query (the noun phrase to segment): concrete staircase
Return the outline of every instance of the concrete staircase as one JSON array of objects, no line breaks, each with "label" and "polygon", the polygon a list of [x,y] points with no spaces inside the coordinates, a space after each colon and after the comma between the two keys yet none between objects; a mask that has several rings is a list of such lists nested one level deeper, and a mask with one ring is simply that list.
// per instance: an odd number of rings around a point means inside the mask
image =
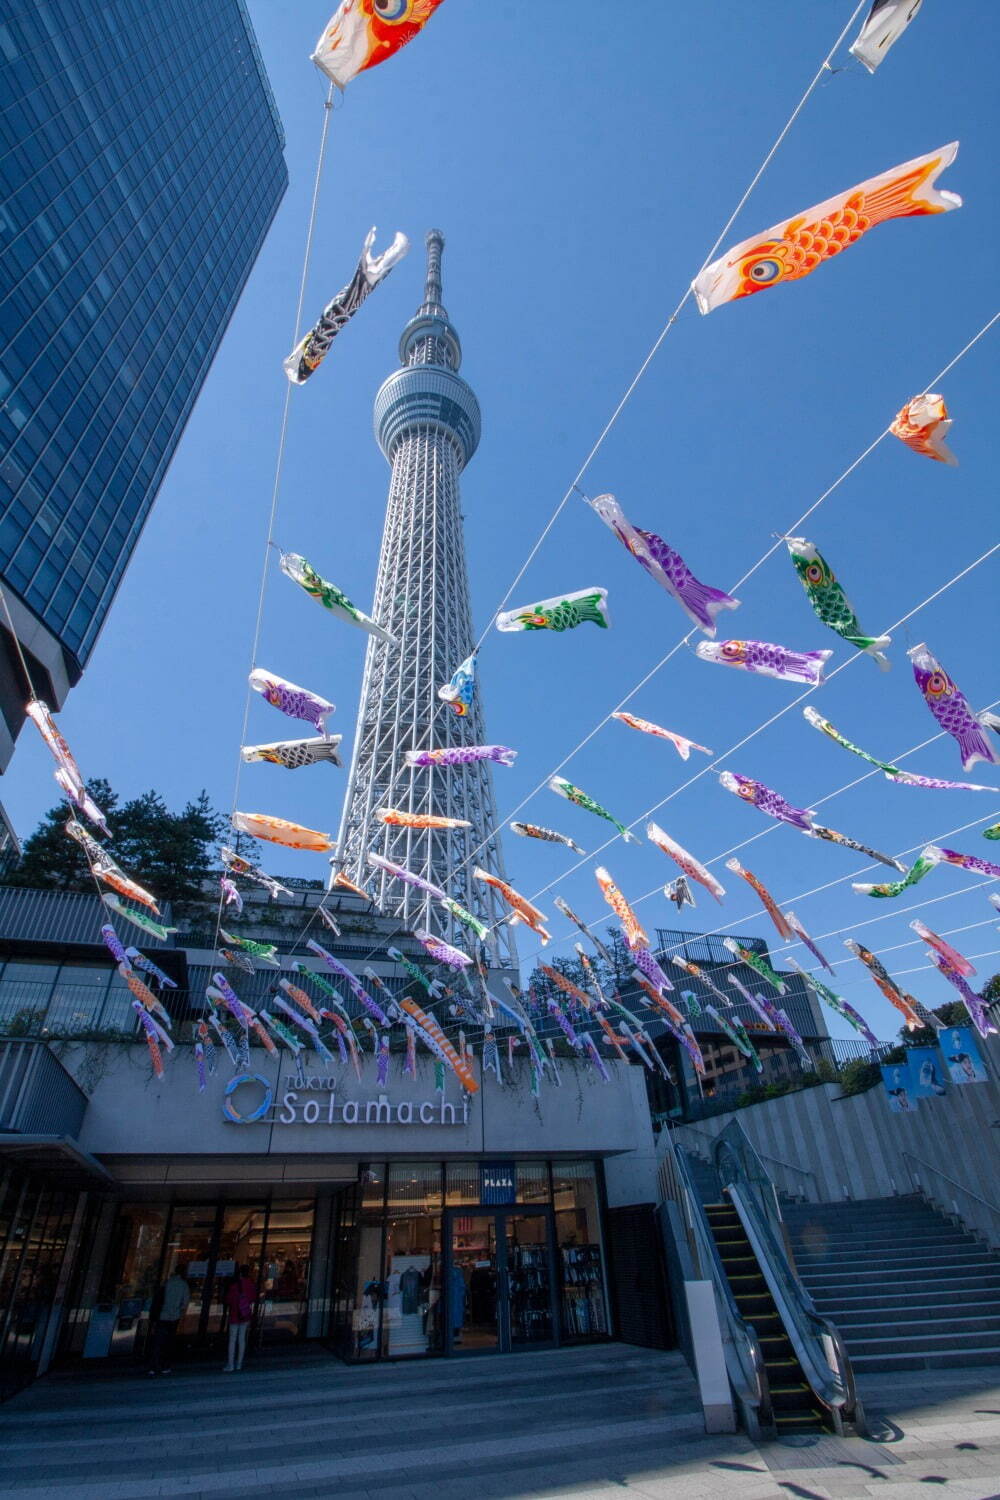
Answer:
[{"label": "concrete staircase", "polygon": [[977,1238],[936,1211],[917,1195],[839,1203],[782,1205],[798,1272],[820,1312],[838,1327],[857,1373],[1000,1363],[1000,1256],[984,1247]]}]

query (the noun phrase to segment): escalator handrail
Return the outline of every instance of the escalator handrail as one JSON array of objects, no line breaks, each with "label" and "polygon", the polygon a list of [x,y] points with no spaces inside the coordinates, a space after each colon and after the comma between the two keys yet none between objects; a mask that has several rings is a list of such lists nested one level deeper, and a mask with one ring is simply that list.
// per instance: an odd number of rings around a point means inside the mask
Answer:
[{"label": "escalator handrail", "polygon": [[[812,1299],[796,1273],[785,1248],[784,1227],[774,1187],[760,1157],[738,1121],[731,1121],[716,1143],[714,1157],[721,1184],[729,1193],[749,1235],[767,1278],[769,1269],[789,1299],[792,1327],[787,1329],[803,1368],[818,1398],[829,1406],[837,1406],[845,1417],[859,1425],[863,1419],[851,1362],[837,1326],[817,1311]],[[832,1370],[826,1358],[819,1358],[805,1339],[820,1341],[827,1338],[837,1367]],[[753,1192],[749,1205],[737,1200],[732,1188],[738,1191],[741,1183]],[[844,1393],[837,1400],[838,1390],[821,1376],[827,1371]],[[757,1220],[756,1237],[746,1219]],[[797,1343],[801,1341],[808,1356],[804,1361]],[[821,1390],[813,1384],[812,1372],[817,1373]],[[778,1268],[782,1267],[790,1274],[781,1277]]]},{"label": "escalator handrail", "polygon": [[742,1368],[738,1372],[743,1385],[742,1391],[731,1368],[729,1372],[734,1389],[741,1400],[756,1408],[761,1426],[771,1422],[771,1402],[767,1373],[762,1350],[755,1330],[741,1315],[723,1264],[703,1205],[694,1187],[687,1165],[684,1147],[671,1143],[679,1184],[684,1194],[688,1218],[697,1239],[701,1269],[710,1273],[717,1301],[722,1305],[734,1349],[741,1343],[746,1355],[751,1373]]}]

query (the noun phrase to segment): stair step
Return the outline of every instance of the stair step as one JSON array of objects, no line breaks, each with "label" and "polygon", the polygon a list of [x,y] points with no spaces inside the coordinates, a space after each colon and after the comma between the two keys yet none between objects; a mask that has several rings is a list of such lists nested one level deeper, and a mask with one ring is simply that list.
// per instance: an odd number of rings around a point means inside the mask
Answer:
[{"label": "stair step", "polygon": [[866,1355],[852,1353],[851,1361],[856,1373],[942,1368],[973,1368],[978,1365],[1000,1365],[1000,1346],[981,1346],[976,1348],[953,1353],[936,1353],[923,1355],[886,1353]]},{"label": "stair step", "polygon": [[927,1281],[945,1271],[951,1277],[969,1277],[973,1275],[997,1275],[997,1265],[980,1257],[970,1257],[965,1260],[929,1260],[919,1259],[917,1263],[888,1260],[881,1265],[845,1266],[832,1262],[827,1265],[812,1265],[803,1279],[810,1287],[825,1284],[859,1283],[867,1281],[892,1278],[896,1281],[905,1270],[907,1287],[915,1274]]},{"label": "stair step", "polygon": [[943,1228],[938,1231],[922,1231],[913,1235],[898,1231],[882,1236],[852,1236],[809,1232],[791,1235],[791,1244],[796,1255],[812,1253],[820,1249],[826,1250],[833,1249],[849,1255],[868,1250],[893,1249],[900,1244],[936,1246],[979,1244],[968,1232]]},{"label": "stair step", "polygon": [[1000,1310],[1000,1286],[994,1288],[958,1290],[936,1286],[934,1290],[916,1294],[906,1290],[893,1294],[886,1292],[854,1297],[849,1294],[851,1289],[848,1284],[841,1293],[813,1297],[818,1310],[835,1321],[855,1315],[871,1314],[918,1306],[925,1312],[932,1315],[963,1306],[979,1307],[996,1305]]},{"label": "stair step", "polygon": [[[904,1240],[896,1247],[852,1251],[836,1254],[825,1248],[821,1254],[808,1255],[796,1254],[796,1260],[809,1266],[838,1265],[850,1275],[856,1266],[862,1268],[885,1261],[896,1263],[919,1261],[929,1264],[941,1264],[960,1263],[971,1258],[980,1261],[989,1261],[989,1253],[975,1241],[954,1246],[917,1245],[912,1246]],[[1000,1262],[993,1262],[999,1270]]]},{"label": "stair step", "polygon": [[1000,1334],[1000,1312],[968,1317],[945,1316],[930,1320],[922,1316],[919,1308],[914,1307],[909,1318],[900,1318],[898,1310],[884,1319],[854,1319],[841,1317],[837,1321],[837,1327],[848,1345],[862,1337],[868,1330],[877,1331],[880,1338],[917,1337],[925,1334],[929,1337],[946,1337],[951,1330],[956,1336],[967,1333],[988,1332]]},{"label": "stair step", "polygon": [[941,1353],[967,1352],[966,1362],[974,1364],[970,1351],[987,1344],[1000,1344],[996,1330],[964,1333],[946,1330],[939,1335],[922,1329],[912,1334],[881,1338],[856,1337],[846,1340],[850,1357],[880,1354],[905,1354],[910,1353],[922,1356]]}]

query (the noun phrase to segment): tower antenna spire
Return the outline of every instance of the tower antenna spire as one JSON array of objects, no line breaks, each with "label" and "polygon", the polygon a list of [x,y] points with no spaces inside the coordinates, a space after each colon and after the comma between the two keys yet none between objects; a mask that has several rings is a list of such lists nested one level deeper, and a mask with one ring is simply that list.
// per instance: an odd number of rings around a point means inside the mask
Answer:
[{"label": "tower antenna spire", "polygon": [[424,302],[420,312],[437,311],[447,316],[442,301],[442,284],[441,261],[445,240],[443,233],[438,229],[431,229],[426,233],[425,240],[427,252],[427,266],[424,297]]}]

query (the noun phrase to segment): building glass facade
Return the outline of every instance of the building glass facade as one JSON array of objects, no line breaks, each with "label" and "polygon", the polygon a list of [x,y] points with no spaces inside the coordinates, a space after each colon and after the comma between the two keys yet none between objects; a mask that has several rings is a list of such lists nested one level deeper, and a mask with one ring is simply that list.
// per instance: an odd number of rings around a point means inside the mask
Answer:
[{"label": "building glass facade", "polygon": [[281,126],[242,0],[13,0],[0,17],[0,482],[0,570],[4,584],[59,645],[72,683],[86,663],[183,428],[287,184]]},{"label": "building glass facade", "polygon": [[341,1193],[335,1243],[331,1338],[338,1353],[349,1361],[511,1351],[605,1337],[609,1329],[598,1167],[594,1160],[552,1161],[527,1159],[504,1163],[459,1160],[370,1164],[356,1189]]}]

